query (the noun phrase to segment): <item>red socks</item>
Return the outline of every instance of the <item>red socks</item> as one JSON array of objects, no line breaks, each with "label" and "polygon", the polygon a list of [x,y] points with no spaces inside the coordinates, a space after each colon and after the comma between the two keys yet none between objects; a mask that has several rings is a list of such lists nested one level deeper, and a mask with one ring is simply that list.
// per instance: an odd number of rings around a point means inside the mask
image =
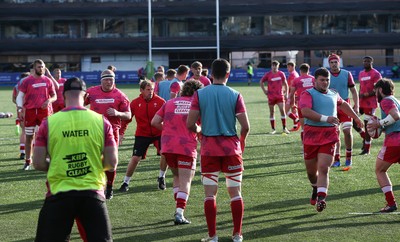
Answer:
[{"label": "red socks", "polygon": [[176,208],[186,209],[186,205],[188,198],[189,195],[187,193],[183,192],[181,192],[181,191],[177,193],[176,202]]},{"label": "red socks", "polygon": [[396,204],[394,196],[393,191],[390,191],[385,193],[385,198],[387,202],[388,206],[394,206]]},{"label": "red socks", "polygon": [[116,171],[105,171],[105,173],[107,177],[107,184],[108,186],[112,186],[114,183],[116,175]]},{"label": "red socks", "polygon": [[[238,196],[232,199],[230,204],[234,228],[233,231],[233,235],[238,234],[242,234],[242,225],[244,210],[244,204],[242,199],[243,198]],[[212,237],[217,234],[216,233],[216,218],[217,210],[215,197],[206,197],[204,203],[204,210],[206,218],[208,229],[208,233],[210,237]]]},{"label": "red socks", "polygon": [[234,228],[233,231],[233,235],[237,234],[241,235],[242,233],[242,225],[244,210],[244,205],[243,201],[241,197],[236,197],[231,200],[231,210],[233,221]]},{"label": "red socks", "polygon": [[208,233],[210,237],[213,237],[215,234],[216,236],[216,219],[217,209],[215,197],[206,197],[204,203],[204,211],[208,228]]},{"label": "red socks", "polygon": [[289,119],[290,117],[295,123],[298,118],[296,115],[291,112],[291,113],[288,114]]}]

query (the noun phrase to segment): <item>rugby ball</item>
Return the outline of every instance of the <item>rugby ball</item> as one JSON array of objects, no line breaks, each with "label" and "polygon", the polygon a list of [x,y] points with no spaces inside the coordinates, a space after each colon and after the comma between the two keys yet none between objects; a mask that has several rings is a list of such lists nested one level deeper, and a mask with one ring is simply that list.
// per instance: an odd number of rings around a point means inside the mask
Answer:
[{"label": "rugby ball", "polygon": [[368,128],[368,124],[374,123],[380,120],[375,116],[372,116],[369,120],[367,124],[367,131],[371,138],[375,139],[379,138],[382,132],[382,128],[381,127],[373,129]]}]

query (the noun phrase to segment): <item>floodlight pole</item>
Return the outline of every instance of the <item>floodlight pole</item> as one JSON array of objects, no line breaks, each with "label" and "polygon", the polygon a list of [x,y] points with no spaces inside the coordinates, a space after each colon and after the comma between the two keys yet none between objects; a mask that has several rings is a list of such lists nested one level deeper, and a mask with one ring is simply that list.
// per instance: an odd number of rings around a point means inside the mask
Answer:
[{"label": "floodlight pole", "polygon": [[153,0],[148,0],[148,38],[149,46],[148,44],[149,58],[150,63],[152,60],[152,20],[151,5],[151,1]]},{"label": "floodlight pole", "polygon": [[219,0],[216,0],[216,38],[217,54],[217,59],[221,58],[220,57],[220,42],[219,37],[220,39],[219,24]]},{"label": "floodlight pole", "polygon": [[212,46],[188,47],[157,47],[153,48],[152,45],[152,18],[151,1],[153,0],[148,0],[148,42],[149,42],[148,46],[149,58],[148,58],[150,63],[152,60],[152,50],[155,49],[161,50],[172,49],[216,49],[217,53],[216,52],[218,60],[220,57],[220,44],[219,15],[219,0],[216,0],[216,46]]}]

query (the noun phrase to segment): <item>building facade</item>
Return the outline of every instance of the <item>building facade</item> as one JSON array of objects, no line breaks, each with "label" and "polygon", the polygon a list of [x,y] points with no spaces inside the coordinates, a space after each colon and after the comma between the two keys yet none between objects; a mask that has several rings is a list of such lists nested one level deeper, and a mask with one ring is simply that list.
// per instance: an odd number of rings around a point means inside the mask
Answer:
[{"label": "building facade", "polygon": [[[375,64],[389,66],[396,62],[400,62],[400,1],[392,0],[365,0],[359,1],[347,0],[283,0],[279,1],[265,0],[219,0],[219,10],[217,15],[216,0],[151,0],[152,53],[154,65],[162,65],[173,68],[181,64],[189,64],[194,60],[202,61],[205,66],[210,66],[211,61],[217,56],[215,48],[219,39],[220,56],[231,60],[234,67],[241,67],[250,60],[258,67],[269,67],[271,60],[279,57],[284,64],[295,51],[295,62],[307,62],[314,66],[321,66],[325,57],[332,52],[340,53],[350,66],[361,65],[360,58],[366,54],[375,55]],[[109,63],[115,65],[121,70],[136,70],[147,63],[149,46],[148,0],[1,0],[0,5],[0,72],[19,71],[36,58],[41,58],[47,63],[59,66],[66,71],[91,71],[104,69]],[[217,32],[215,16],[219,16],[219,27]]]}]

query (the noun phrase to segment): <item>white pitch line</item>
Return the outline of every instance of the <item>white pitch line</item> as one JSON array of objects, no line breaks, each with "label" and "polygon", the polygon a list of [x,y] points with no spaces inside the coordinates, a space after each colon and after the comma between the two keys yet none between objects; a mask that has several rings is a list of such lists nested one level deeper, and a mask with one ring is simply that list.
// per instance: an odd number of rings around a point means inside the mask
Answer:
[{"label": "white pitch line", "polygon": [[381,215],[392,214],[396,215],[400,214],[400,212],[392,212],[388,213],[374,212],[351,212],[347,214],[352,215]]}]

